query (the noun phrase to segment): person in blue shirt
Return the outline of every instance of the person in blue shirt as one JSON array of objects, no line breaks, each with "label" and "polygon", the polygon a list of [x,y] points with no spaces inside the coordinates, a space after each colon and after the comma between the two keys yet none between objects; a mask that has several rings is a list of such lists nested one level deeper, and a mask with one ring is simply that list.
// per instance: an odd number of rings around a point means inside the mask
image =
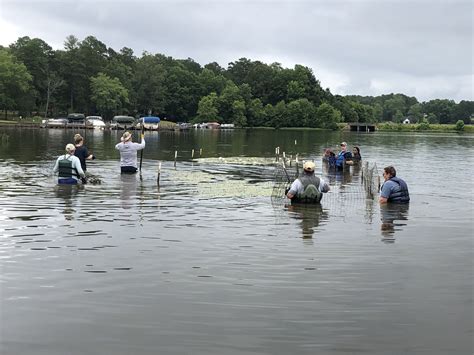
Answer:
[{"label": "person in blue shirt", "polygon": [[396,169],[392,166],[385,167],[383,172],[384,182],[381,188],[379,200],[380,204],[391,203],[408,203],[410,199],[408,187],[405,181],[401,179],[396,176]]},{"label": "person in blue shirt", "polygon": [[338,170],[342,170],[348,161],[352,161],[352,153],[349,151],[347,151],[347,143],[345,142],[340,143],[341,150],[337,156],[336,161],[336,167]]}]

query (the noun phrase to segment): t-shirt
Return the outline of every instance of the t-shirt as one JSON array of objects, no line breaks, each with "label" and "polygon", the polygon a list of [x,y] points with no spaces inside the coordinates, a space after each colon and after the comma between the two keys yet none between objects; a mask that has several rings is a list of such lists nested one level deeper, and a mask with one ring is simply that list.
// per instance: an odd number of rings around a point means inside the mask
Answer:
[{"label": "t-shirt", "polygon": [[145,148],[145,141],[146,140],[142,139],[141,143],[128,142],[124,142],[118,143],[115,147],[115,149],[119,150],[120,154],[120,167],[127,166],[131,166],[137,168],[137,151]]},{"label": "t-shirt", "polygon": [[[304,191],[304,187],[300,180],[301,179],[296,179],[292,184],[288,192],[296,196],[303,193]],[[320,183],[318,187],[319,191],[324,193],[328,191],[329,191],[329,186],[321,177],[320,179]]]},{"label": "t-shirt", "polygon": [[74,155],[79,158],[81,165],[81,166],[84,171],[88,170],[86,168],[86,158],[90,155],[86,146],[76,146],[75,154]]}]

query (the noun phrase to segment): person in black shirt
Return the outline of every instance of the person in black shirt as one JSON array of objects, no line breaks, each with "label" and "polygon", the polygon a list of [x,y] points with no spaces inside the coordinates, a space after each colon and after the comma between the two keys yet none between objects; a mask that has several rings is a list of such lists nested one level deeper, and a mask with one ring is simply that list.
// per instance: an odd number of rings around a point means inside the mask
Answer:
[{"label": "person in black shirt", "polygon": [[86,167],[86,160],[91,160],[95,159],[95,156],[89,152],[87,148],[84,144],[84,140],[82,136],[79,134],[75,134],[74,139],[76,149],[74,155],[79,158],[81,165],[83,171],[86,172],[87,168]]}]

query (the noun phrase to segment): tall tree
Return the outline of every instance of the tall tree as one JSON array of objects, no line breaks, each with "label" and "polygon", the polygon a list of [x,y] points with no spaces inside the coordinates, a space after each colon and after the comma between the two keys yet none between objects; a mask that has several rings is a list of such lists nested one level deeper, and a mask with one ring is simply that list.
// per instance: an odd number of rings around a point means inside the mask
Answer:
[{"label": "tall tree", "polygon": [[25,65],[17,60],[7,49],[0,49],[0,106],[4,109],[6,115],[7,109],[16,109],[18,106],[19,100],[21,96],[29,91],[32,80],[32,76],[29,74]]},{"label": "tall tree", "polygon": [[97,76],[90,79],[91,93],[91,99],[95,104],[100,113],[101,112],[104,117],[109,118],[111,115],[120,111],[124,104],[128,103],[128,91],[123,86],[117,78],[111,78],[105,74],[99,73]]},{"label": "tall tree", "polygon": [[201,98],[198,105],[197,116],[195,121],[197,122],[220,121],[218,117],[218,98],[216,93],[214,91],[208,95]]},{"label": "tall tree", "polygon": [[13,55],[23,62],[28,70],[32,77],[33,93],[35,101],[35,109],[37,110],[43,107],[43,103],[46,101],[48,80],[53,52],[51,47],[44,41],[38,38],[31,38],[27,36],[20,38],[14,43],[10,45],[11,50]]}]

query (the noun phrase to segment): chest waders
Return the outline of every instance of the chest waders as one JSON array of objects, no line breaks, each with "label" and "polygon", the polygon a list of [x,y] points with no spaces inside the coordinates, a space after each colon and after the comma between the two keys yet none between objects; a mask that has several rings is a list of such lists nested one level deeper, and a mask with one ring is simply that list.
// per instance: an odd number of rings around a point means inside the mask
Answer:
[{"label": "chest waders", "polygon": [[292,202],[298,203],[311,204],[315,204],[320,203],[322,198],[322,194],[319,190],[320,180],[318,177],[314,176],[303,175],[298,178],[303,186],[303,193],[299,194],[292,199]]}]

